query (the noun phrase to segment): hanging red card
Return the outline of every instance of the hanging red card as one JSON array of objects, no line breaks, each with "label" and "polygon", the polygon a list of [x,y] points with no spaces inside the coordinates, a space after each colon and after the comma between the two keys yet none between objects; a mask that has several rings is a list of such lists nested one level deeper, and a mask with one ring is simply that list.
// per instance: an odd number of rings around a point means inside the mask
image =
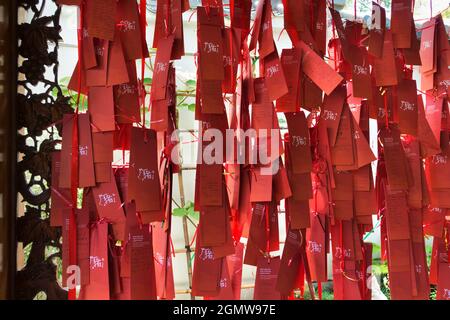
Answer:
[{"label": "hanging red card", "polygon": [[302,53],[300,50],[294,48],[292,49],[283,49],[281,57],[281,61],[282,69],[286,79],[286,83],[288,88],[288,93],[277,100],[276,109],[277,107],[277,112],[294,112],[298,111],[299,103],[299,97],[300,81]]},{"label": "hanging red card", "polygon": [[124,235],[125,227],[125,217],[122,202],[119,195],[115,179],[113,179],[108,183],[100,183],[94,188],[92,190],[94,194],[96,207],[100,218],[106,218],[108,222],[112,224],[113,230],[114,235],[116,240],[126,240]]},{"label": "hanging red card", "polygon": [[418,112],[417,93],[416,80],[404,80],[399,83],[397,90],[399,125],[399,128],[402,134],[409,134],[417,137],[418,121]]},{"label": "hanging red card", "polygon": [[95,186],[94,162],[93,161],[93,148],[91,130],[91,125],[90,120],[88,114],[79,114],[78,117],[79,146],[79,187],[88,187]]},{"label": "hanging red card", "polygon": [[130,82],[114,86],[114,93],[115,109],[116,119],[118,123],[131,123],[140,121],[140,107],[138,87],[136,75],[136,66],[134,61],[130,61],[126,63],[127,67],[127,71]]},{"label": "hanging red card", "polygon": [[273,101],[283,96],[289,92],[286,81],[277,51],[275,49],[271,54],[266,57],[264,61],[264,73],[265,77],[266,85],[268,89],[268,95],[270,100]]},{"label": "hanging red card", "polygon": [[90,281],[89,285],[81,286],[79,298],[81,300],[110,300],[108,262],[108,224],[104,222],[98,222],[90,229]]},{"label": "hanging red card", "polygon": [[94,1],[89,1],[87,5],[86,12],[88,19],[88,31],[91,37],[95,37],[101,39],[110,40],[114,40],[115,29],[116,25],[115,20],[117,8],[117,0],[96,0]]},{"label": "hanging red card", "polygon": [[130,274],[131,296],[131,300],[156,300],[156,286],[155,273],[151,233],[149,231],[149,225],[143,225],[142,227],[138,226],[132,227],[130,231],[130,235],[131,239],[129,244],[130,248]]},{"label": "hanging red card", "polygon": [[124,55],[127,61],[148,57],[148,51],[145,39],[145,35],[142,35],[142,31],[141,24],[146,23],[146,21],[140,21],[138,6],[134,1],[120,0],[117,4],[117,20],[118,28],[116,32],[120,35],[120,38],[123,45]]},{"label": "hanging red card", "polygon": [[128,76],[128,72],[122,45],[122,41],[117,34],[113,41],[109,43],[109,49],[107,71],[107,85],[110,86],[127,83],[131,80]]},{"label": "hanging red card", "polygon": [[113,87],[89,87],[89,93],[88,97],[89,105],[88,110],[93,127],[93,132],[114,131],[115,129],[114,108],[113,91]]},{"label": "hanging red card", "polygon": [[372,87],[371,83],[372,83],[370,72],[370,68],[368,56],[366,50],[362,48],[356,48],[351,51],[353,63],[352,68],[352,78],[353,90],[352,92],[354,97],[369,98],[373,95],[371,91]]},{"label": "hanging red card", "polygon": [[303,242],[303,235],[300,233],[303,231],[293,230],[288,230],[287,234],[279,271],[276,288],[282,295],[289,295],[296,286],[296,281],[297,275],[301,261],[301,253]]},{"label": "hanging red card", "polygon": [[175,296],[173,268],[172,252],[171,252],[169,235],[165,229],[163,223],[157,223],[152,224],[153,253],[155,262],[155,274],[157,294],[160,299],[173,300]]},{"label": "hanging red card", "polygon": [[391,190],[407,190],[409,186],[408,173],[409,168],[407,167],[406,158],[401,144],[400,137],[400,131],[396,128],[391,128],[388,130],[384,130],[380,133],[380,137],[383,145],[386,164],[386,168],[388,180],[389,185]]},{"label": "hanging red card", "polygon": [[232,14],[231,27],[241,29],[248,33],[250,29],[250,18],[252,6],[252,0],[237,0],[233,1],[233,5],[231,8]]},{"label": "hanging red card", "polygon": [[393,43],[392,40],[392,33],[387,30],[384,36],[383,52],[381,58],[375,58],[374,68],[374,72],[377,86],[390,86],[397,85],[399,80],[398,79],[398,74],[397,76]]},{"label": "hanging red card", "polygon": [[156,132],[152,130],[142,129],[134,127],[131,131],[130,162],[130,166],[128,180],[128,192],[127,201],[135,200],[136,204],[136,209],[138,212],[151,211],[156,211],[161,210],[161,189],[157,159],[157,149]]},{"label": "hanging red card", "polygon": [[297,46],[302,49],[304,53],[303,58],[302,70],[308,77],[328,95],[340,84],[343,79],[341,75],[340,75],[335,71],[318,55],[309,47],[304,43],[300,41]]},{"label": "hanging red card", "polygon": [[[86,70],[85,75],[85,85],[89,87],[96,86],[107,86],[107,76],[109,56],[109,41],[100,39],[94,39],[94,45],[95,53],[97,61],[97,66],[93,68]],[[79,77],[78,72],[74,72],[75,76]],[[74,88],[77,88],[78,83],[74,83]]]},{"label": "hanging red card", "polygon": [[263,17],[262,17],[260,33],[259,34],[259,55],[260,59],[264,59],[276,50],[276,48],[273,40],[272,17],[272,6],[270,1],[264,1]]},{"label": "hanging red card", "polygon": [[435,50],[435,38],[436,20],[433,18],[423,24],[422,28],[422,32],[420,50],[420,55],[422,64],[421,71],[423,74],[436,71],[435,58],[436,53]]},{"label": "hanging red card", "polygon": [[292,165],[291,165],[294,173],[306,173],[311,172],[312,168],[311,146],[308,125],[304,112],[300,111],[295,113],[285,113],[289,131],[289,143],[290,157]]},{"label": "hanging red card", "polygon": [[158,44],[157,54],[155,59],[153,75],[151,91],[151,97],[152,101],[158,100],[162,100],[166,98],[167,86],[169,71],[169,67],[170,59],[174,41],[174,37],[173,35],[161,38]]},{"label": "hanging red card", "polygon": [[438,268],[438,286],[436,299],[439,300],[450,300],[450,263],[446,263],[444,262],[439,264]]},{"label": "hanging red card", "polygon": [[391,14],[392,18],[391,25],[394,47],[397,48],[411,48],[411,24],[413,24],[413,13],[412,2],[408,0],[393,0],[391,4]]},{"label": "hanging red card", "polygon": [[224,206],[223,193],[224,184],[223,177],[223,164],[213,164],[209,165],[205,164],[199,164],[197,168],[199,175],[199,206]]},{"label": "hanging red card", "polygon": [[[76,218],[76,248],[77,246],[76,255],[76,262],[80,269],[80,283],[76,285],[88,285],[90,282],[90,257],[89,248],[90,244],[89,225],[90,224],[89,217],[89,211],[87,207],[75,210]],[[70,209],[66,209],[61,212],[63,242],[62,247],[62,282],[63,286],[66,286],[69,274],[68,269],[70,263],[69,252],[70,248],[69,235],[69,222],[71,211]]]},{"label": "hanging red card", "polygon": [[344,103],[346,96],[346,92],[344,87],[339,87],[329,95],[325,96],[324,103],[324,109],[321,115],[321,117],[327,128],[330,144],[332,146],[336,143],[337,133],[338,135],[339,124]]},{"label": "hanging red card", "polygon": [[220,291],[219,284],[221,276],[222,263],[222,259],[215,259],[211,248],[201,247],[200,245],[199,234],[197,237],[197,243],[195,251],[195,255],[192,285],[192,294],[195,296],[208,296],[213,297],[218,295]]},{"label": "hanging red card", "polygon": [[63,189],[59,187],[58,181],[60,176],[61,162],[61,152],[52,152],[52,172],[51,197],[50,226],[62,226],[63,221],[62,218],[62,210],[69,210],[72,205],[70,189]]},{"label": "hanging red card", "polygon": [[224,70],[218,66],[223,65],[223,47],[220,27],[219,24],[219,12],[217,8],[213,7],[206,11],[205,7],[199,7],[197,10],[198,19],[199,63],[200,77],[204,80],[224,80]]},{"label": "hanging red card", "polygon": [[276,289],[276,285],[281,261],[279,257],[269,258],[262,257],[258,258],[256,275],[254,293],[253,300],[281,300],[281,295]]}]

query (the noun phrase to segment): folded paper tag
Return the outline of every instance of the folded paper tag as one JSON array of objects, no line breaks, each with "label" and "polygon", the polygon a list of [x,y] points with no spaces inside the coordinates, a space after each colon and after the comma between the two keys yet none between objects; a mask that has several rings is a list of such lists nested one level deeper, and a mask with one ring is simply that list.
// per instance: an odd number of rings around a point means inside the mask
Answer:
[{"label": "folded paper tag", "polygon": [[157,147],[156,132],[152,130],[144,129],[133,127],[131,131],[130,162],[130,166],[128,178],[128,190],[127,201],[135,200],[137,212],[150,211],[156,211],[161,210],[161,188],[160,181],[157,158]]},{"label": "folded paper tag", "polygon": [[95,37],[101,39],[109,40],[113,40],[114,38],[116,24],[115,22],[117,7],[117,0],[96,0],[94,1],[88,1],[86,10],[88,19],[88,32],[90,36]]},{"label": "folded paper tag", "polygon": [[279,257],[269,258],[262,257],[258,258],[256,274],[255,286],[253,300],[280,300],[281,296],[276,287],[280,266],[281,261]]}]

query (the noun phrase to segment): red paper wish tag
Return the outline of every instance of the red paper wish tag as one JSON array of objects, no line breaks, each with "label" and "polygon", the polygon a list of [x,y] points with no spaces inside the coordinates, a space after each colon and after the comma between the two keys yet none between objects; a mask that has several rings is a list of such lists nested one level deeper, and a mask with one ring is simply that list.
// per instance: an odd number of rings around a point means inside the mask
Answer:
[{"label": "red paper wish tag", "polygon": [[312,169],[311,146],[307,121],[304,112],[300,111],[295,113],[285,113],[289,131],[289,142],[290,158],[292,162],[292,168],[294,173],[309,173]]},{"label": "red paper wish tag", "polygon": [[304,231],[292,230],[288,230],[287,232],[285,244],[282,257],[278,276],[276,289],[283,295],[289,295],[296,286],[296,281],[298,272],[301,262],[301,250],[305,250],[302,248],[304,235],[300,233]]},{"label": "red paper wish tag", "polygon": [[211,248],[201,247],[200,243],[199,234],[197,237],[197,242],[195,252],[194,268],[193,272],[192,287],[192,294],[195,296],[206,296],[213,297],[218,295],[220,291],[219,284],[221,276],[222,263],[222,259],[215,259],[214,254]]},{"label": "red paper wish tag", "polygon": [[439,300],[450,300],[450,263],[441,262],[438,266],[438,286],[436,299]]},{"label": "red paper wish tag", "polygon": [[110,298],[109,278],[108,265],[108,224],[103,222],[98,222],[90,229],[90,280],[89,285],[83,286],[81,287],[79,299],[82,300],[109,300]]},{"label": "red paper wish tag", "polygon": [[266,84],[268,91],[269,98],[272,102],[285,95],[289,92],[284,75],[282,66],[279,59],[277,51],[275,50],[269,55],[265,58],[264,63],[264,72]]},{"label": "red paper wish tag", "polygon": [[113,160],[113,132],[99,132],[92,134],[93,152],[93,159],[95,163],[111,163]]},{"label": "red paper wish tag", "polygon": [[212,247],[219,246],[223,245],[226,241],[226,226],[229,222],[228,212],[225,205],[220,207],[204,207],[200,213],[200,217],[199,232],[201,233],[201,237],[202,241],[201,245],[205,247]]},{"label": "red paper wish tag", "polygon": [[127,67],[125,59],[122,45],[122,41],[117,34],[113,42],[109,42],[109,49],[107,71],[107,85],[110,86],[128,83],[130,80],[128,76]]},{"label": "red paper wish tag", "polygon": [[245,35],[249,33],[250,27],[250,18],[252,7],[252,0],[237,0],[233,2],[233,6],[230,7],[232,12],[231,17],[231,27],[244,30]]},{"label": "red paper wish tag", "polygon": [[88,187],[95,186],[94,162],[93,161],[93,148],[91,130],[91,125],[90,120],[88,114],[79,114],[78,117],[79,146],[79,187]]},{"label": "red paper wish tag", "polygon": [[262,15],[261,27],[259,31],[259,53],[260,59],[264,59],[276,50],[275,45],[273,39],[272,16],[272,6],[270,1],[264,1],[263,16]]},{"label": "red paper wish tag", "polygon": [[[80,283],[76,285],[88,285],[90,282],[90,265],[89,248],[90,244],[89,223],[89,211],[86,207],[75,211],[77,223],[76,228],[77,226],[76,233],[77,233],[76,244],[77,248],[76,253],[76,262],[80,269]],[[68,277],[70,274],[68,268],[70,264],[69,252],[70,248],[69,235],[69,221],[71,212],[70,208],[62,211],[62,235],[64,240],[62,247],[62,281],[64,288],[68,282]]]},{"label": "red paper wish tag", "polygon": [[444,232],[445,221],[445,217],[447,213],[447,209],[428,206],[423,209],[423,220],[424,234],[435,237],[442,237]]},{"label": "red paper wish tag", "polygon": [[262,257],[258,258],[256,275],[254,293],[253,300],[280,300],[282,295],[276,290],[276,286],[281,262],[279,257],[269,258]]},{"label": "red paper wish tag", "polygon": [[[85,71],[85,85],[89,87],[96,86],[106,86],[107,84],[108,63],[109,59],[109,41],[100,39],[94,39],[94,45],[95,53],[97,61],[97,66],[89,69]],[[79,77],[77,68],[74,72],[75,77]],[[76,91],[78,85],[76,81],[73,87]],[[73,82],[79,78],[75,79],[72,77]]]},{"label": "red paper wish tag", "polygon": [[157,294],[160,299],[173,300],[175,297],[174,278],[173,271],[173,264],[171,252],[169,236],[162,223],[156,223],[152,225],[153,252],[155,263],[155,274]]},{"label": "red paper wish tag", "polygon": [[205,164],[199,164],[197,167],[198,177],[198,181],[199,185],[198,190],[199,194],[198,198],[200,206],[224,206],[223,193],[224,186],[223,175],[223,164],[213,164],[209,165]]},{"label": "red paper wish tag", "polygon": [[444,100],[440,98],[436,99],[427,95],[426,100],[425,115],[431,129],[437,142],[440,143],[441,136],[442,122],[443,101]]},{"label": "red paper wish tag", "polygon": [[222,83],[223,93],[234,93],[236,88],[236,80],[237,70],[240,58],[240,43],[242,35],[239,29],[226,28],[222,31],[223,51],[224,80]]},{"label": "red paper wish tag", "polygon": [[442,153],[438,154],[426,159],[426,167],[428,182],[431,189],[450,189],[450,182],[448,178],[450,173],[450,165],[449,152]]},{"label": "red paper wish tag", "polygon": [[418,209],[422,208],[422,202],[423,198],[422,189],[422,176],[421,178],[422,162],[420,156],[420,148],[418,140],[413,140],[408,142],[402,140],[403,144],[405,153],[413,177],[412,184],[409,189],[407,197],[408,201],[408,206],[412,208],[416,208]]},{"label": "red paper wish tag", "polygon": [[336,142],[331,150],[332,154],[332,160],[334,165],[339,166],[337,169],[343,171],[349,169],[346,167],[355,168],[356,166],[356,153],[353,132],[352,127],[353,117],[351,113],[347,104],[345,104],[341,115],[339,126],[337,133]]},{"label": "red paper wish tag", "polygon": [[125,217],[123,209],[122,202],[119,195],[116,183],[114,178],[108,183],[100,183],[92,189],[94,195],[96,207],[100,218],[106,218],[108,222],[112,224],[114,235],[116,240],[125,240],[124,232],[125,226]]},{"label": "red paper wish tag", "polygon": [[63,189],[59,187],[58,180],[60,176],[61,162],[61,152],[52,152],[52,169],[51,198],[50,225],[53,226],[63,226],[62,214],[63,210],[70,210],[72,205],[70,189]]},{"label": "red paper wish tag", "polygon": [[93,68],[97,66],[97,60],[95,50],[94,42],[94,38],[90,36],[89,35],[86,27],[83,28],[82,41],[82,65],[85,70],[88,69]]},{"label": "red paper wish tag", "polygon": [[433,18],[423,24],[422,29],[421,41],[420,50],[420,56],[422,64],[421,71],[423,74],[437,71],[436,70],[436,66],[435,62],[436,62],[435,40],[436,20]]},{"label": "red paper wish tag", "polygon": [[304,53],[303,56],[302,71],[318,86],[328,95],[340,84],[343,79],[341,75],[340,75],[335,71],[318,55],[308,46],[304,42],[300,41],[297,46],[302,49]]},{"label": "red paper wish tag", "polygon": [[266,171],[270,169],[261,167],[256,167],[251,170],[250,174],[251,176],[251,187],[250,202],[270,202],[272,199],[272,180],[273,176],[269,174],[264,174],[264,170]]},{"label": "red paper wish tag", "polygon": [[131,131],[130,162],[130,166],[128,180],[128,190],[127,201],[135,200],[137,212],[152,211],[157,211],[161,210],[161,189],[158,166],[157,159],[157,150],[156,131],[133,127]]},{"label": "red paper wish tag", "polygon": [[113,87],[89,87],[89,93],[88,97],[89,105],[88,110],[93,127],[93,132],[106,131],[115,131],[114,106],[113,91]]},{"label": "red paper wish tag", "polygon": [[152,237],[149,231],[149,225],[143,225],[142,227],[138,226],[132,227],[130,231],[130,241],[128,245],[130,248],[130,271],[131,293],[131,300],[156,300],[156,287],[155,272],[152,243]]},{"label": "red paper wish tag", "polygon": [[393,38],[395,48],[411,48],[411,24],[413,23],[412,2],[408,0],[393,0],[391,6],[391,14],[392,16],[391,27]]},{"label": "red paper wish tag", "polygon": [[247,248],[245,254],[244,260],[244,264],[247,264],[256,266],[258,257],[264,256],[264,252],[268,249],[267,247],[270,242],[269,236],[267,233],[267,219],[268,205],[260,203],[256,203],[253,207],[253,211],[251,216],[251,220],[248,239],[247,244]]},{"label": "red paper wish tag", "polygon": [[126,83],[114,86],[114,93],[115,109],[116,119],[118,123],[131,123],[140,121],[140,108],[138,86],[136,75],[136,66],[134,61],[130,61],[126,64],[127,66],[127,70],[130,81]]},{"label": "red paper wish tag", "polygon": [[235,247],[235,252],[233,255],[227,256],[227,261],[230,275],[232,290],[233,288],[234,299],[240,300],[241,294],[242,272],[243,255],[245,246],[240,242],[238,242]]},{"label": "red paper wish tag", "polygon": [[213,297],[205,297],[205,300],[235,300],[230,275],[229,267],[227,263],[227,259],[220,259],[224,262],[222,262],[221,275],[219,282],[219,293],[217,296]]},{"label": "red paper wish tag", "polygon": [[219,22],[219,10],[215,7],[211,7],[207,12],[205,7],[197,7],[198,23],[198,37],[199,59],[199,63],[200,77],[204,80],[224,80],[224,69],[219,66],[223,66],[223,46],[221,32]]},{"label": "red paper wish tag", "polygon": [[326,237],[326,216],[323,214],[315,213],[314,207],[312,207],[310,215],[311,223],[311,228],[307,230],[306,241],[306,251],[310,268],[311,268],[311,279],[316,281],[323,282],[327,281],[327,269],[326,256],[327,252]]},{"label": "red paper wish tag", "polygon": [[95,179],[97,183],[103,183],[110,182],[111,180],[111,170],[112,166],[110,162],[104,162],[100,163],[94,163]]},{"label": "red paper wish tag", "polygon": [[302,51],[294,48],[292,49],[283,49],[281,57],[281,63],[283,72],[286,79],[286,83],[288,88],[288,93],[277,100],[277,112],[294,112],[298,111],[299,105],[299,95],[300,83]]},{"label": "red paper wish tag", "polygon": [[400,139],[400,133],[398,129],[394,127],[392,127],[387,130],[382,130],[380,134],[381,141],[383,145],[389,187],[391,191],[398,190],[407,190],[409,186],[409,170],[403,148]]},{"label": "red paper wish tag", "polygon": [[274,113],[273,105],[269,97],[268,90],[265,79],[263,78],[258,78],[254,80],[255,94],[255,100],[252,106],[252,128],[257,130],[264,129],[268,130],[272,129],[273,125],[273,121]]},{"label": "red paper wish tag", "polygon": [[[209,114],[224,114],[224,105],[222,93],[222,80],[205,80],[201,78],[197,86],[197,87],[201,89],[197,92],[197,99],[201,100],[201,104],[197,103],[198,107],[200,104],[201,109],[196,107],[196,113]],[[200,120],[200,117],[195,116],[197,120]]]},{"label": "red paper wish tag", "polygon": [[352,65],[352,72],[353,96],[363,98],[369,98],[373,95],[371,91],[372,87],[371,83],[372,83],[370,72],[370,68],[368,56],[366,50],[361,48],[356,48],[351,51],[353,64]]},{"label": "red paper wish tag", "polygon": [[396,70],[396,64],[395,59],[394,48],[392,40],[392,34],[390,31],[386,31],[384,38],[383,51],[381,59],[375,58],[374,68],[374,72],[377,86],[392,86],[398,84],[398,76]]},{"label": "red paper wish tag", "polygon": [[411,23],[411,46],[412,47],[403,49],[402,52],[405,60],[405,64],[414,65],[420,65],[422,64],[420,54],[420,41],[417,37],[417,32],[416,28],[415,23]]},{"label": "red paper wish tag", "polygon": [[[79,187],[89,187],[95,185],[94,165],[93,160],[92,143],[90,123],[88,114],[78,114],[78,131],[79,135],[78,139],[79,147],[79,161],[78,165],[79,173]],[[70,178],[72,159],[72,133],[73,123],[75,116],[72,114],[65,114],[63,120],[64,124],[63,129],[63,145],[61,153],[61,167],[59,185],[62,188],[71,188],[71,176]]]},{"label": "red paper wish tag", "polygon": [[164,37],[159,40],[157,54],[155,59],[151,92],[151,97],[152,101],[158,100],[162,100],[166,98],[167,85],[168,81],[170,59],[174,41],[174,36],[173,35],[166,37]]},{"label": "red paper wish tag", "polygon": [[398,109],[399,125],[400,132],[404,134],[409,134],[417,136],[418,122],[418,112],[417,93],[416,80],[404,80],[399,83],[397,89]]},{"label": "red paper wish tag", "polygon": [[88,1],[86,10],[88,19],[88,32],[90,36],[95,37],[101,39],[109,40],[113,40],[114,38],[116,24],[115,22],[117,7],[117,0],[96,0],[94,1]]},{"label": "red paper wish tag", "polygon": [[324,109],[322,113],[321,117],[325,124],[328,132],[329,142],[332,147],[336,142],[337,135],[342,112],[344,103],[346,98],[346,92],[345,88],[341,86],[337,88],[329,95],[325,96],[324,103]]},{"label": "red paper wish tag", "polygon": [[148,57],[148,51],[145,39],[145,35],[142,34],[142,24],[147,23],[144,21],[140,21],[138,6],[134,1],[120,0],[117,4],[117,21],[118,27],[117,31],[120,36],[124,51],[125,59],[128,61]]},{"label": "red paper wish tag", "polygon": [[404,191],[391,191],[387,186],[386,191],[386,214],[387,233],[389,241],[396,240],[403,240],[410,239],[410,229],[409,224],[408,209],[406,199],[406,195]]},{"label": "red paper wish tag", "polygon": [[372,151],[365,135],[361,129],[353,115],[349,115],[352,118],[353,138],[356,150],[356,165],[358,169],[370,164],[377,159]]}]

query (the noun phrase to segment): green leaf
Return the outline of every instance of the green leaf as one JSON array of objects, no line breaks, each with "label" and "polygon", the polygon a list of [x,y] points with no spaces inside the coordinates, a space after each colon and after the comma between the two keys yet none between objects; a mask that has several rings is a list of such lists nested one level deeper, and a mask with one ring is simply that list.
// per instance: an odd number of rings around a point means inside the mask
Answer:
[{"label": "green leaf", "polygon": [[152,84],[152,78],[144,78],[144,79],[143,83],[146,84]]},{"label": "green leaf", "polygon": [[196,104],[194,103],[190,104],[188,104],[187,107],[189,111],[195,112]]},{"label": "green leaf", "polygon": [[172,215],[175,216],[182,217],[186,215],[186,210],[183,208],[177,208],[173,209]]},{"label": "green leaf", "polygon": [[186,86],[192,86],[190,87],[196,86],[196,80],[191,79],[189,80],[188,80],[185,82]]}]

